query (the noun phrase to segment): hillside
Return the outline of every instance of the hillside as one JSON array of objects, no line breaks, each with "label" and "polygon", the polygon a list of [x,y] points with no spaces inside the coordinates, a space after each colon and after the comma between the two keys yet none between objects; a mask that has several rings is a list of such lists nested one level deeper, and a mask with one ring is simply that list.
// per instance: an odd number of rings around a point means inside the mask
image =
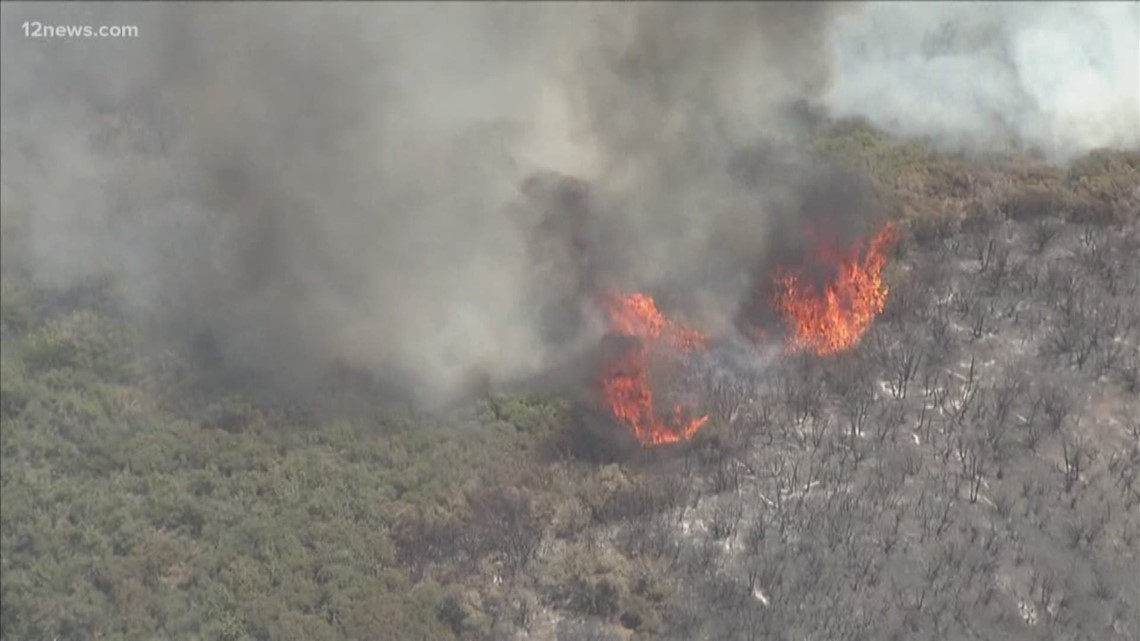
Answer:
[{"label": "hillside", "polygon": [[[996,159],[951,158],[914,143],[891,140],[862,123],[841,123],[815,133],[811,153],[867,175],[902,231],[887,268],[888,306],[855,350],[834,356],[787,355],[758,377],[723,381],[706,400],[711,420],[688,444],[610,457],[591,437],[619,426],[559,397],[490,397],[433,415],[382,397],[368,378],[346,373],[330,378],[313,398],[281,398],[246,380],[220,380],[202,358],[141,338],[113,283],[96,280],[63,292],[34,285],[13,259],[2,271],[0,430],[0,637],[5,641],[108,639],[559,639],[1136,639],[1140,630],[1140,153],[1098,150],[1059,170],[1018,154]],[[5,249],[19,237],[19,212],[4,212]]]}]

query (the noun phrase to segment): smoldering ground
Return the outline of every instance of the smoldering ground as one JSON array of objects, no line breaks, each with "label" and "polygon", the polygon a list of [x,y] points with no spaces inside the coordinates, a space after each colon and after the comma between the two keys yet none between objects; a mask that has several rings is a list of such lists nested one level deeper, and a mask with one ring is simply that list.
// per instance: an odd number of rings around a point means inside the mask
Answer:
[{"label": "smoldering ground", "polygon": [[[711,332],[730,331],[774,247],[786,247],[805,214],[818,226],[857,230],[867,215],[820,197],[846,182],[799,157],[804,103],[840,112],[863,103],[843,93],[846,37],[836,26],[855,23],[868,9],[852,4],[523,4],[55,5],[3,4],[3,233],[5,269],[28,268],[36,278],[62,288],[100,272],[112,275],[134,311],[168,341],[211,346],[223,368],[240,368],[303,387],[331,365],[344,365],[393,379],[422,401],[446,401],[480,380],[500,383],[531,377],[583,352],[600,334],[585,292],[606,285],[652,292]],[[21,24],[32,19],[47,24],[137,24],[139,38],[38,40],[22,36]]]}]

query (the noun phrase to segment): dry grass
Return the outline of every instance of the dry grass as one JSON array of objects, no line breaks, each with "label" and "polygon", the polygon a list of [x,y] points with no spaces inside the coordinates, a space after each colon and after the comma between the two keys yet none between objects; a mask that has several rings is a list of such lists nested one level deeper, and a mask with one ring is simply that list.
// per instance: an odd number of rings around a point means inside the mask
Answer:
[{"label": "dry grass", "polygon": [[1114,224],[1140,216],[1140,151],[1096,150],[1072,162],[1068,168],[1052,166],[1024,155],[1012,155],[973,161],[944,155],[916,143],[892,140],[864,123],[845,122],[835,125],[811,142],[808,150],[817,156],[868,175],[891,213],[905,220],[925,219],[943,216],[960,219],[979,209],[1016,220],[1031,220],[1046,217],[1057,217],[1076,222]]}]

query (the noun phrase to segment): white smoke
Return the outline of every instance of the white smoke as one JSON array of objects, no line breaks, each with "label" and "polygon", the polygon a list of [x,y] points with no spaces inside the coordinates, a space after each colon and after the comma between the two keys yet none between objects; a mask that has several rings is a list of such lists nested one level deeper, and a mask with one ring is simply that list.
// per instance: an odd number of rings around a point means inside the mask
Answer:
[{"label": "white smoke", "polygon": [[872,3],[836,20],[833,42],[837,52],[835,79],[822,100],[835,115],[866,117],[872,124],[896,134],[927,139],[950,150],[986,153],[1016,145],[1061,163],[1094,148],[1140,148],[1140,2],[912,3]]}]

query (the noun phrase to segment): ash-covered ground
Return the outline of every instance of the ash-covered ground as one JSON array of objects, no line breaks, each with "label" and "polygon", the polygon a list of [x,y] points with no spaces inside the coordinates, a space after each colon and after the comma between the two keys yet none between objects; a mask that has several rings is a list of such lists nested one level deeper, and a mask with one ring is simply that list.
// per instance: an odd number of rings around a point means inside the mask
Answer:
[{"label": "ash-covered ground", "polygon": [[[1027,217],[1010,210],[976,208],[963,218],[925,218],[910,226],[890,266],[891,298],[883,315],[855,350],[828,358],[800,353],[777,356],[755,376],[722,373],[709,400],[716,426],[696,442],[615,471],[614,510],[582,536],[592,545],[663,572],[679,595],[660,623],[661,639],[1135,638],[1140,632],[1140,489],[1135,475],[1140,466],[1140,196],[1117,204],[1113,223],[1066,221],[1058,209]],[[621,638],[578,621],[557,638]]]}]

